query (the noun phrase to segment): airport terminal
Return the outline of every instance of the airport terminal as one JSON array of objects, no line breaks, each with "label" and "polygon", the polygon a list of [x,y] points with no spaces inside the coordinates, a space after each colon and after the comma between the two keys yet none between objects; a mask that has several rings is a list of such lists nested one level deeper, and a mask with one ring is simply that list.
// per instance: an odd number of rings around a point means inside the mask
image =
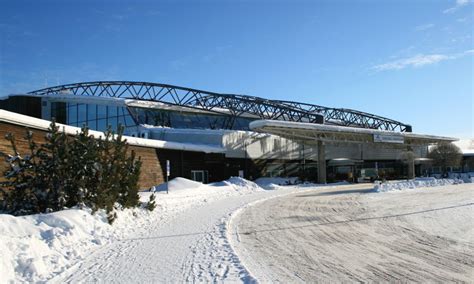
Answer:
[{"label": "airport terminal", "polygon": [[261,177],[298,177],[303,180],[322,183],[346,180],[352,182],[359,182],[381,178],[390,179],[411,178],[426,174],[428,169],[427,155],[429,146],[442,142],[454,142],[455,138],[426,135],[414,133],[411,125],[373,114],[345,108],[327,107],[307,102],[280,101],[253,96],[218,93],[157,83],[118,81],[97,81],[55,86],[25,93],[12,94],[0,100],[2,115],[0,122],[6,131],[23,127],[44,131],[51,120],[64,124],[71,135],[85,124],[90,130],[103,131],[109,126],[116,130],[119,125],[125,126],[125,134],[130,145],[138,150],[145,162],[142,187],[159,184],[165,180],[169,164],[169,178],[180,176],[206,183],[225,179],[231,176],[240,176],[251,180]]}]

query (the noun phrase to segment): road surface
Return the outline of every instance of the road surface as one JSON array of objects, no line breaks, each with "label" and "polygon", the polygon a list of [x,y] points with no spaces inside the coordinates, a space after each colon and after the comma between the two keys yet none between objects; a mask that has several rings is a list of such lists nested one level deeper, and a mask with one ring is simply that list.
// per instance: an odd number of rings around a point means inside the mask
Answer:
[{"label": "road surface", "polygon": [[355,281],[370,282],[402,281],[433,282],[472,282],[474,278],[474,183],[383,193],[375,193],[366,188],[355,185],[289,195],[258,203],[241,211],[232,219],[229,231],[231,243],[243,264],[252,275],[261,282],[351,282]]}]

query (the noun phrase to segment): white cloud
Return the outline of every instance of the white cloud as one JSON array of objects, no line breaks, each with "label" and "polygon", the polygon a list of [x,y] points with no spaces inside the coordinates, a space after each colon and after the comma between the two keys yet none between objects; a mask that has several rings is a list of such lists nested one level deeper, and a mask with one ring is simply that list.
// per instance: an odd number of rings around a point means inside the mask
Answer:
[{"label": "white cloud", "polygon": [[472,48],[471,50],[467,50],[461,53],[451,54],[430,54],[428,55],[420,54],[410,57],[399,59],[382,64],[373,66],[371,69],[376,71],[399,70],[411,67],[416,68],[424,66],[438,63],[443,61],[456,59],[470,54],[474,54],[474,50]]},{"label": "white cloud", "polygon": [[459,9],[460,8],[464,6],[465,6],[473,1],[474,0],[456,0],[455,6],[454,6],[443,11],[443,13],[453,13]]},{"label": "white cloud", "polygon": [[415,29],[417,31],[423,31],[434,27],[436,25],[429,23],[431,24],[427,24],[416,26]]},{"label": "white cloud", "polygon": [[426,65],[433,64],[445,60],[450,59],[449,56],[444,55],[440,54],[436,54],[426,55],[420,54],[415,56],[407,58],[401,59],[378,65],[374,66],[372,69],[379,71],[394,70],[398,70],[403,69],[409,67],[420,67]]}]

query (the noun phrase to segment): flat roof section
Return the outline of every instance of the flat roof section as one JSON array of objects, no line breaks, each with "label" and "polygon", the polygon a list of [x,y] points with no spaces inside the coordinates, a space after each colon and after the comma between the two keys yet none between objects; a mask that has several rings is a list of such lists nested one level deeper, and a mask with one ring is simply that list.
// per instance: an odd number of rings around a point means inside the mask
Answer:
[{"label": "flat roof section", "polygon": [[329,125],[305,123],[283,121],[265,120],[258,120],[250,123],[249,127],[251,130],[273,134],[295,140],[334,142],[357,143],[377,143],[394,146],[411,145],[425,145],[443,142],[453,142],[458,140],[457,138],[429,135],[410,133],[412,132],[401,132],[382,130]]}]

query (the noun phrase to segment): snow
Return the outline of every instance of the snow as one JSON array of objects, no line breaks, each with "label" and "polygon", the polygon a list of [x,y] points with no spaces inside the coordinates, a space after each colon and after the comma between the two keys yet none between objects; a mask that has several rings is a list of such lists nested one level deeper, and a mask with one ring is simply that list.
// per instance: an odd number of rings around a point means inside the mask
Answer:
[{"label": "snow", "polygon": [[449,173],[448,174],[448,178],[451,179],[459,179],[463,181],[465,183],[474,183],[474,172],[462,173],[455,173],[451,172]]},{"label": "snow", "polygon": [[[243,192],[245,193],[255,191],[260,191],[265,190],[253,182],[244,179],[239,177],[232,177],[226,180],[219,182],[212,183],[207,185],[200,182],[195,181],[180,177],[178,177],[173,179],[168,182],[169,191],[174,193],[178,191],[185,190],[192,190],[185,194],[190,194],[194,195],[199,194],[209,195],[210,193],[215,192],[221,188],[228,189],[226,190],[232,189],[236,192]],[[153,187],[152,192],[165,192],[167,188],[167,184],[163,182],[163,184]]]},{"label": "snow", "polygon": [[251,181],[249,181],[240,177],[232,177],[227,180],[220,182],[214,183],[211,185],[216,186],[228,186],[232,187],[237,191],[262,191],[265,189],[263,188],[257,184]]},{"label": "snow", "polygon": [[262,283],[333,283],[372,282],[376,283],[409,282],[466,282],[471,283],[473,278],[474,205],[473,184],[444,185],[427,190],[422,188],[388,193],[373,193],[371,184],[354,184],[345,186],[325,187],[317,191],[300,192],[255,203],[235,213],[228,226],[229,241],[240,260],[253,278]]},{"label": "snow", "polygon": [[256,183],[263,188],[268,189],[278,189],[280,186],[285,185],[293,185],[298,183],[299,181],[298,177],[286,177],[288,178],[280,177],[263,177],[256,179],[255,182]]},{"label": "snow", "polygon": [[154,186],[152,190],[154,192],[160,192],[168,190],[174,192],[177,190],[190,189],[200,188],[198,187],[204,186],[202,183],[191,180],[186,179],[184,178],[178,177],[171,180],[167,183],[164,183],[157,186]]},{"label": "snow", "polygon": [[[181,230],[180,225],[170,222],[183,212],[190,211],[181,217],[186,223],[191,217],[200,219],[187,226],[188,230],[193,230],[196,224],[212,221],[214,212],[193,214],[193,210],[207,211],[209,204],[216,204],[222,199],[222,203],[218,207],[223,213],[216,217],[217,224],[212,224],[208,229],[216,234],[207,236],[208,240],[200,240],[198,245],[204,249],[208,249],[209,242],[214,241],[225,245],[225,222],[233,210],[245,204],[249,200],[267,197],[267,192],[256,184],[238,177],[233,177],[224,181],[207,185],[182,178],[176,178],[170,181],[170,189],[169,194],[162,190],[163,185],[155,187],[156,192],[140,192],[142,202],[148,201],[150,194],[156,194],[156,208],[153,213],[141,208],[118,211],[118,217],[112,226],[108,224],[105,213],[101,211],[92,216],[89,209],[70,209],[52,213],[16,217],[6,214],[0,214],[0,283],[21,282],[37,282],[48,281],[56,277],[62,278],[69,269],[74,269],[76,263],[87,262],[91,253],[101,248],[111,246],[121,240],[146,236],[152,231],[162,226],[175,224],[174,230]],[[237,256],[229,257],[229,262],[222,265],[229,265],[235,268],[235,274],[238,279],[244,270],[238,268]],[[174,254],[183,248],[173,248],[169,254]],[[229,246],[225,254],[232,254]],[[204,218],[202,214],[211,214],[208,218]],[[234,202],[226,200],[236,197]],[[290,187],[289,191],[298,190]]]},{"label": "snow", "polygon": [[374,191],[379,192],[384,192],[398,190],[412,189],[422,187],[435,187],[440,186],[457,184],[464,183],[464,181],[460,179],[437,179],[433,177],[426,177],[422,178],[416,178],[411,180],[397,181],[389,181],[380,183],[376,183],[374,187]]},{"label": "snow", "polygon": [[6,214],[0,214],[0,276],[0,282],[18,281],[35,282],[49,278],[53,274],[61,272],[72,259],[82,259],[84,251],[90,250],[112,237],[113,233],[111,226],[107,223],[105,214],[91,215],[89,210],[70,209],[54,213],[17,217]]},{"label": "snow", "polygon": [[267,190],[273,190],[280,189],[291,186],[296,186],[299,188],[307,188],[316,187],[320,188],[321,187],[343,185],[349,185],[350,183],[346,181],[337,182],[325,184],[317,184],[309,182],[303,182],[297,177],[262,177],[255,180],[255,183],[259,186]]},{"label": "snow", "polygon": [[[222,147],[200,144],[187,143],[175,142],[171,142],[153,139],[149,139],[127,136],[122,137],[126,139],[128,144],[136,146],[171,149],[177,150],[192,151],[210,153],[220,153],[226,150]],[[16,113],[3,110],[0,110],[0,121],[33,128],[44,130],[48,129],[51,122],[46,120],[36,118]],[[56,123],[60,130],[68,134],[73,135],[77,134],[81,129],[77,127]],[[104,136],[104,132],[90,130],[89,134],[100,140]]]},{"label": "snow", "polygon": [[[89,209],[70,209],[53,213],[16,217],[6,214],[0,214],[0,283],[45,282],[59,283],[68,282],[112,282],[116,283],[143,282],[218,282],[255,281],[254,276],[247,270],[245,256],[237,253],[230,238],[234,237],[231,226],[236,213],[245,210],[252,204],[295,193],[318,195],[313,191],[356,188],[361,185],[320,185],[308,184],[280,186],[292,180],[269,178],[259,180],[255,183],[238,177],[233,177],[227,180],[210,184],[204,184],[182,178],[175,178],[169,182],[170,190],[168,195],[163,189],[163,185],[156,186],[154,192],[140,192],[141,201],[146,202],[151,194],[156,194],[156,209],[152,212],[139,208],[118,211],[118,216],[113,225],[108,225],[105,213],[101,211],[92,216]],[[264,190],[263,184],[277,190]],[[425,183],[433,182],[433,179],[425,179]]]}]

